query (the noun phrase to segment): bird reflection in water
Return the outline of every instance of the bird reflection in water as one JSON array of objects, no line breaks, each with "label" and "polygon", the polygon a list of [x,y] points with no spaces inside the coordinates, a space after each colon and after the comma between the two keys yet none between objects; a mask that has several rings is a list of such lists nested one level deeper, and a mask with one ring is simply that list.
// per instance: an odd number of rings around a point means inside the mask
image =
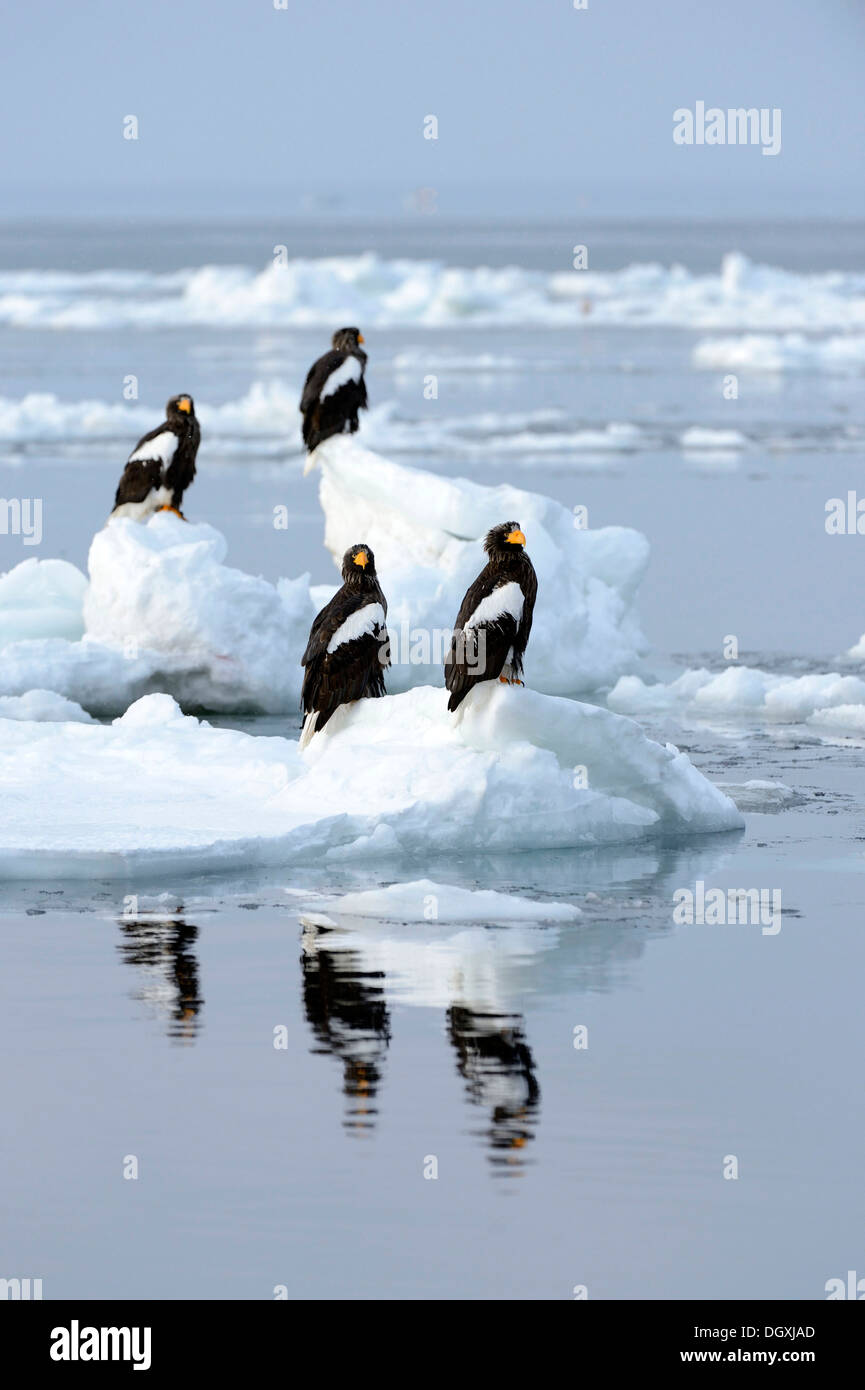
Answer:
[{"label": "bird reflection in water", "polygon": [[534,1138],[540,1095],[532,1054],[526,1042],[521,1016],[482,1011],[465,1005],[454,1005],[447,1012],[448,1035],[456,1053],[458,1071],[464,1079],[471,1102],[489,1111],[491,1121],[485,1133],[490,1152],[489,1159],[500,1176],[521,1172],[525,1164],[524,1148]]},{"label": "bird reflection in water", "polygon": [[337,1056],[343,1063],[343,1092],[346,1098],[345,1128],[357,1135],[369,1134],[373,1130],[377,1113],[376,1097],[382,1077],[383,1061],[391,1038],[390,1019],[383,992],[384,973],[380,971],[364,971],[360,954],[349,950],[332,951],[327,949],[328,929],[301,918],[304,928],[301,961],[303,1000],[306,1017],[319,1044],[312,1052]]},{"label": "bird reflection in water", "polygon": [[[313,1051],[340,1057],[344,1070],[343,1090],[347,1100],[345,1125],[352,1132],[372,1131],[378,1111],[375,1099],[383,1077],[383,1061],[392,1034],[386,998],[389,976],[387,969],[372,968],[362,942],[351,934],[310,917],[301,918],[303,929],[301,960],[304,1008],[318,1045]],[[533,1056],[526,1042],[522,1017],[497,1008],[495,987],[490,997],[467,997],[460,991],[466,975],[459,970],[447,971],[448,990],[423,999],[426,1004],[445,1008],[446,1033],[455,1051],[458,1074],[464,1079],[470,1102],[488,1112],[489,1121],[481,1132],[496,1174],[506,1175],[522,1173],[526,1162],[525,1149],[535,1135],[540,1095]],[[423,945],[415,942],[412,949],[419,949],[418,974],[424,974]]]},{"label": "bird reflection in water", "polygon": [[175,1042],[192,1043],[200,1030],[203,999],[200,990],[198,963],[194,948],[200,930],[186,922],[182,915],[163,916],[143,913],[137,916],[122,915],[118,920],[123,936],[118,948],[125,962],[141,970],[146,980],[131,996],[144,1001],[165,1019],[168,1035]]}]

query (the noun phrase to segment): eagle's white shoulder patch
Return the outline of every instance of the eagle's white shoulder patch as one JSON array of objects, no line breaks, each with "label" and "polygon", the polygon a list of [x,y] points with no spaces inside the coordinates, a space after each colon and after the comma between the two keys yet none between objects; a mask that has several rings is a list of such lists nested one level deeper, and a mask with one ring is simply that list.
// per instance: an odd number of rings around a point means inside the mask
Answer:
[{"label": "eagle's white shoulder patch", "polygon": [[493,590],[493,592],[481,601],[465,624],[466,629],[473,628],[499,621],[502,617],[511,616],[518,626],[522,616],[524,604],[524,594],[517,581],[509,581]]},{"label": "eagle's white shoulder patch", "polygon": [[385,617],[381,603],[372,602],[352,613],[335,632],[326,649],[329,654],[333,653],[339,646],[373,632],[376,627],[384,627]]},{"label": "eagle's white shoulder patch", "polygon": [[329,375],[322,388],[319,398],[322,401],[350,382],[360,382],[363,370],[363,365],[356,356],[349,355],[344,362]]},{"label": "eagle's white shoulder patch", "polygon": [[138,447],[130,456],[128,462],[159,460],[165,465],[171,462],[178,444],[177,436],[170,430],[164,430],[157,436]]}]

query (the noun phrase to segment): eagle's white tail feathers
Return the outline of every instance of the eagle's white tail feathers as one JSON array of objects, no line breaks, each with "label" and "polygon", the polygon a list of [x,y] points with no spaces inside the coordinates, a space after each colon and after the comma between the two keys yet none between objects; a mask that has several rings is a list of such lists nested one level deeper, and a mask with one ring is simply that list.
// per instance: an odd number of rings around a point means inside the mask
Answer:
[{"label": "eagle's white tail feathers", "polygon": [[302,750],[307,747],[316,731],[318,716],[318,711],[311,711],[306,717],[302,729],[299,742],[299,748]]}]

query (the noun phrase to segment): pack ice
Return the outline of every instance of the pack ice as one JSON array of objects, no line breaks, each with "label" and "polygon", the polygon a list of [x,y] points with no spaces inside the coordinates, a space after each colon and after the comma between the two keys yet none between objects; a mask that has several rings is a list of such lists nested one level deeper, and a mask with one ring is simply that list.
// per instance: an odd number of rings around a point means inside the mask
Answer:
[{"label": "pack ice", "polygon": [[682,752],[647,739],[636,724],[605,709],[491,682],[471,692],[457,718],[447,713],[445,689],[423,688],[342,708],[304,753],[293,740],[214,728],[182,712],[170,695],[152,694],[141,699],[111,725],[0,720],[0,874],[6,877],[126,877],[142,870],[165,874],[401,856],[577,847],[737,828],[743,820],[731,801],[700,774]]}]

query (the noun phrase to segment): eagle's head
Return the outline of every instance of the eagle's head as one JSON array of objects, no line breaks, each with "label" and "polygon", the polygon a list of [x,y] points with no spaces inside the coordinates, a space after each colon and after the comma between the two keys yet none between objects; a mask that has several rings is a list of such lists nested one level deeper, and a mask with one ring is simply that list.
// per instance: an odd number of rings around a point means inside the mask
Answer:
[{"label": "eagle's head", "polygon": [[375,558],[372,550],[367,543],[358,543],[347,550],[343,558],[342,567],[342,576],[345,583],[352,584],[360,584],[367,581],[376,579]]},{"label": "eagle's head", "polygon": [[335,332],[332,339],[332,345],[334,349],[348,353],[356,352],[359,346],[365,342],[363,335],[357,327],[343,327]]},{"label": "eagle's head", "polygon": [[487,534],[484,541],[484,549],[491,558],[501,560],[516,554],[522,554],[526,539],[517,522],[511,521],[493,527]]},{"label": "eagle's head", "polygon": [[185,392],[169,399],[166,408],[166,419],[189,419],[194,418],[194,403],[192,397]]}]

